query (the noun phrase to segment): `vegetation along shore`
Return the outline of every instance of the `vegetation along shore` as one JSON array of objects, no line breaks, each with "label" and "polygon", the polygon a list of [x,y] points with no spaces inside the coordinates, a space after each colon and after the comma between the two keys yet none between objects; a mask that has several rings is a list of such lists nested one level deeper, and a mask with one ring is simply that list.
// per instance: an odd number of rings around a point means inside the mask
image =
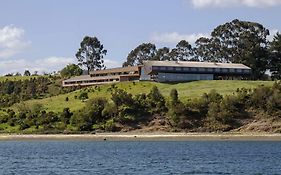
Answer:
[{"label": "vegetation along shore", "polygon": [[[56,80],[52,78],[46,78],[50,83],[46,87],[46,94],[39,92],[35,92],[37,99],[16,102],[8,105],[2,102],[1,115],[1,133],[23,133],[28,134],[35,133],[40,134],[63,133],[67,134],[78,133],[126,132],[136,130],[140,132],[147,132],[162,131],[169,132],[173,131],[196,132],[261,132],[280,133],[280,99],[281,83],[269,81],[199,81],[184,83],[169,84],[149,82],[127,82],[116,84],[90,87],[74,90],[76,89],[61,90],[59,94],[51,94],[47,92],[52,90]],[[32,78],[26,82],[38,81]],[[22,98],[20,93],[16,93],[19,97],[17,98]]]}]

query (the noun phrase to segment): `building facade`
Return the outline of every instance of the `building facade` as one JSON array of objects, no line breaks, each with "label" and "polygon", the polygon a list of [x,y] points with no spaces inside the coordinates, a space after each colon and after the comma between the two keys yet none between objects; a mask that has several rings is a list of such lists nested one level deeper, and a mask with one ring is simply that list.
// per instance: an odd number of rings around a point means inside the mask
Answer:
[{"label": "building facade", "polygon": [[230,80],[239,79],[247,79],[251,74],[251,68],[248,67],[242,64],[225,63],[203,62],[179,61],[145,61],[141,73],[140,80],[151,80],[159,82],[179,82],[183,81],[206,80],[216,80],[223,79],[227,80],[232,79]]},{"label": "building facade", "polygon": [[91,71],[89,75],[84,75],[73,77],[69,79],[63,81],[62,84],[64,87],[77,86],[86,86],[104,84],[120,82],[125,81],[132,81],[139,80],[140,78],[140,66],[131,66],[129,67],[117,68],[107,69],[101,70]]},{"label": "building facade", "polygon": [[62,85],[66,87],[71,86],[86,86],[104,84],[120,82],[125,81],[146,81],[169,82],[181,82],[198,80],[202,80],[231,79],[247,79],[251,74],[251,68],[248,67],[242,64],[223,63],[205,62],[178,61],[145,61],[142,66],[133,66],[118,68],[107,69],[103,70],[91,71],[89,75],[84,75],[71,78],[63,81]]}]

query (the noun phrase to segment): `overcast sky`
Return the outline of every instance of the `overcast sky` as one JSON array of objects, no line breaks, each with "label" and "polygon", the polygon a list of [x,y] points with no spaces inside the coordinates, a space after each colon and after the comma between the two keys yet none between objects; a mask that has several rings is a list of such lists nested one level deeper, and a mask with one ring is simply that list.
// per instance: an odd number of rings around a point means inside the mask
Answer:
[{"label": "overcast sky", "polygon": [[4,0],[0,2],[0,75],[15,72],[22,72],[26,69],[32,71],[47,72],[51,72],[59,70],[69,63],[77,63],[74,55],[78,49],[81,41],[85,35],[98,37],[108,51],[105,61],[107,67],[121,66],[130,51],[143,42],[150,42],[154,43],[159,47],[165,46],[174,47],[179,40],[184,39],[192,43],[200,36],[209,36],[211,31],[217,26],[226,22],[236,19],[259,22],[271,31],[272,34],[276,33],[281,27],[280,19],[281,13],[281,0],[101,0],[40,0]]}]

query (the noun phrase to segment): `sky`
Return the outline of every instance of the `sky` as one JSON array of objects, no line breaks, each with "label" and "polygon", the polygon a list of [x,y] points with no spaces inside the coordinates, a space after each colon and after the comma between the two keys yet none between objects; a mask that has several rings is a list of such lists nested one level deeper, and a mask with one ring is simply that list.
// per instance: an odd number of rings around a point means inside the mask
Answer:
[{"label": "sky", "polygon": [[203,36],[208,37],[212,31],[217,26],[236,19],[256,22],[260,23],[271,32],[270,40],[276,32],[281,30],[281,24],[279,19],[281,15],[281,0],[101,0],[23,0],[0,0],[0,75],[19,72],[22,73],[27,69],[32,73],[35,71],[50,73],[60,70],[68,64],[73,63],[78,64],[75,55],[84,36],[96,36],[108,51],[104,59],[105,64],[108,68],[121,66],[130,51],[142,43],[152,42],[159,48],[165,46],[172,48],[181,40],[184,39],[193,44],[199,37]]}]

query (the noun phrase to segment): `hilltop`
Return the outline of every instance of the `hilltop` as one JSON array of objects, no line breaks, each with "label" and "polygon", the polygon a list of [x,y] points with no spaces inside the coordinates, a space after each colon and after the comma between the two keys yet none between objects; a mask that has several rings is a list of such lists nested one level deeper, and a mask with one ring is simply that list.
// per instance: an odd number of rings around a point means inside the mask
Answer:
[{"label": "hilltop", "polygon": [[[187,101],[190,99],[197,98],[201,96],[205,93],[215,90],[219,93],[223,95],[230,95],[235,92],[239,88],[245,88],[250,89],[255,88],[262,85],[266,86],[270,86],[275,82],[271,81],[250,81],[228,80],[214,80],[210,81],[204,80],[206,81],[197,81],[182,83],[172,83],[174,84],[151,82],[123,82],[114,84],[114,86],[134,95],[142,93],[149,93],[153,86],[157,86],[164,97],[168,98],[171,89],[177,89],[179,94],[179,98],[183,101]],[[60,112],[65,108],[70,108],[71,111],[75,111],[80,109],[84,107],[85,103],[77,98],[81,92],[85,91],[88,93],[89,99],[96,97],[103,97],[110,98],[111,94],[110,89],[113,85],[102,85],[100,86],[93,86],[85,88],[68,93],[54,96],[42,99],[37,99],[25,101],[26,105],[31,105],[37,103],[42,104],[45,110],[49,111]],[[17,104],[16,104],[11,107],[16,110]],[[67,102],[64,100],[68,97],[69,100]]]}]

